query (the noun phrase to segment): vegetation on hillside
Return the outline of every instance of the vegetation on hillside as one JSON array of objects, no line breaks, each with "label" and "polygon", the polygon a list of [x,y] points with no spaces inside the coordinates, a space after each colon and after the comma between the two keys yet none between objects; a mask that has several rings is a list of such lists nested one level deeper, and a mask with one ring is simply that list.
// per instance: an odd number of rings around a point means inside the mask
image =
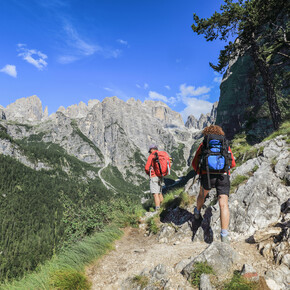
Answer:
[{"label": "vegetation on hillside", "polygon": [[[60,252],[63,248],[92,235],[97,231],[102,231],[108,224],[115,224],[119,226],[136,225],[142,208],[137,197],[142,191],[136,186],[129,186],[115,167],[109,168],[107,172],[103,172],[118,190],[118,195],[113,195],[111,191],[107,190],[97,175],[99,169],[76,158],[67,154],[65,150],[57,144],[41,142],[37,136],[31,136],[22,140],[13,140],[1,126],[0,135],[1,139],[5,139],[17,146],[19,151],[29,158],[32,163],[43,162],[52,169],[36,171],[8,156],[0,155],[0,218],[2,222],[0,230],[0,271],[1,281],[22,277],[25,273],[33,271],[48,259]],[[87,171],[95,173],[93,180],[87,177]]]},{"label": "vegetation on hillside", "polygon": [[[191,27],[195,33],[204,35],[207,41],[212,41],[218,39],[228,42],[220,52],[218,65],[209,64],[216,71],[221,72],[226,69],[230,61],[243,54],[247,51],[251,56],[260,75],[264,88],[273,124],[275,130],[277,130],[281,122],[282,118],[280,106],[278,102],[278,88],[276,80],[271,71],[272,65],[277,67],[289,60],[289,40],[287,39],[289,30],[289,22],[287,16],[287,11],[289,11],[289,3],[286,1],[279,1],[271,0],[267,1],[259,0],[253,0],[249,1],[243,0],[236,1],[230,0],[225,0],[220,13],[216,12],[209,18],[200,18],[194,13],[194,23]],[[230,41],[233,37],[238,38],[234,42]],[[277,63],[277,56],[282,60]]]}]

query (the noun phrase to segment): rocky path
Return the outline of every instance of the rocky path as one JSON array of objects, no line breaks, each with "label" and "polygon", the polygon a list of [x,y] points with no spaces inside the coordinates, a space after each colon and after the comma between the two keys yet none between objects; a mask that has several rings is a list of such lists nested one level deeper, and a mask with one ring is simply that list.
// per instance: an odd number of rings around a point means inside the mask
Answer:
[{"label": "rocky path", "polygon": [[[101,259],[96,263],[87,268],[86,272],[92,283],[92,289],[122,289],[121,284],[129,277],[134,277],[140,274],[144,269],[149,270],[154,269],[158,264],[162,264],[166,266],[167,273],[170,279],[170,289],[193,289],[189,283],[180,273],[181,269],[176,266],[179,262],[183,261],[188,258],[196,256],[202,252],[209,245],[203,242],[192,242],[190,237],[184,239],[183,241],[174,243],[159,243],[155,236],[147,237],[143,229],[137,229],[127,228],[123,237],[115,245],[115,249]],[[259,275],[263,275],[267,269],[271,267],[264,258],[258,252],[255,245],[246,244],[245,242],[235,242],[230,245],[236,250],[240,257],[239,261],[236,266],[239,271],[245,263],[253,265],[257,271]]]}]

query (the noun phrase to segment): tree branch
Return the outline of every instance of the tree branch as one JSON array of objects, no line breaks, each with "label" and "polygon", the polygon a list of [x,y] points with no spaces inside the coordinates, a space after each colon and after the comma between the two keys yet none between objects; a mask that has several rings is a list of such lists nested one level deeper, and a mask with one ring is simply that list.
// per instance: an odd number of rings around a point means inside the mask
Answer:
[{"label": "tree branch", "polygon": [[279,54],[285,57],[290,59],[290,56],[281,52],[276,52]]}]

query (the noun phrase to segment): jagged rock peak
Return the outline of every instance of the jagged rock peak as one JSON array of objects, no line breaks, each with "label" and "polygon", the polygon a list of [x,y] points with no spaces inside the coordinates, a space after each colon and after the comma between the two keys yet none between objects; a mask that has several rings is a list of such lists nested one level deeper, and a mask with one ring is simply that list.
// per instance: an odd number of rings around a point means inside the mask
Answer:
[{"label": "jagged rock peak", "polygon": [[29,122],[41,121],[41,120],[45,115],[42,109],[42,104],[40,99],[35,95],[26,98],[25,97],[17,100],[13,103],[7,106],[7,107],[4,111],[5,114],[7,119],[10,120],[26,123]]},{"label": "jagged rock peak", "polygon": [[188,118],[185,124],[186,127],[190,129],[191,128],[201,130],[206,127],[214,123],[215,123],[217,112],[218,102],[214,102],[212,107],[211,112],[206,114],[207,115],[201,114],[199,119],[198,120],[192,115],[188,116]]}]

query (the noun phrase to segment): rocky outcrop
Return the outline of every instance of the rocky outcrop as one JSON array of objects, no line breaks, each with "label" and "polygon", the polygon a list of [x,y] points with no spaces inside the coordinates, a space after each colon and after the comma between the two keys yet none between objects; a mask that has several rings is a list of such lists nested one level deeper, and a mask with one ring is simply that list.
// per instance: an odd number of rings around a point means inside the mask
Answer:
[{"label": "rocky outcrop", "polygon": [[232,249],[230,245],[224,243],[218,242],[213,242],[210,246],[199,255],[192,260],[182,271],[183,275],[185,275],[187,279],[189,278],[191,273],[192,273],[195,266],[195,263],[200,262],[205,262],[212,267],[215,273],[220,277],[227,276],[227,274],[232,272],[233,266],[238,259],[238,254]]},{"label": "rocky outcrop", "polygon": [[[231,176],[231,181],[237,180],[242,176],[241,183],[233,187],[229,198],[230,220],[230,237],[232,242],[245,240],[249,243],[256,243],[258,251],[266,258],[270,265],[277,264],[272,269],[268,270],[265,276],[267,287],[279,287],[276,289],[286,289],[289,282],[290,241],[290,190],[288,181],[290,157],[289,148],[285,136],[280,136],[256,145],[259,156],[247,161],[235,169]],[[209,195],[201,211],[203,218],[199,220],[195,220],[192,213],[195,205],[183,208],[177,206],[167,209],[161,216],[162,225],[156,239],[161,243],[175,243],[183,240],[190,236],[193,241],[202,241],[212,244],[220,239],[220,212],[214,189]],[[201,185],[191,179],[185,187],[190,196],[197,196]],[[257,275],[252,274],[249,268],[244,274],[255,279]],[[175,267],[179,269],[189,263],[187,259]]]},{"label": "rocky outcrop", "polygon": [[13,103],[7,106],[4,112],[6,116],[7,120],[16,121],[20,123],[38,122],[42,120],[43,118],[47,117],[47,110],[46,108],[44,113],[42,109],[42,104],[40,100],[37,96],[33,95],[33,96],[26,98],[22,98],[17,100]]},{"label": "rocky outcrop", "polygon": [[126,180],[135,184],[142,182],[146,177],[144,167],[148,154],[148,146],[153,143],[158,145],[159,149],[168,151],[172,156],[176,156],[173,169],[180,176],[185,169],[184,162],[189,158],[192,141],[195,137],[195,132],[191,132],[185,127],[180,114],[171,110],[167,105],[161,102],[151,101],[142,102],[133,98],[125,102],[116,97],[106,98],[101,102],[97,100],[90,100],[87,105],[82,102],[77,105],[73,105],[67,108],[60,107],[57,112],[49,116],[47,108],[42,112],[41,101],[35,96],[21,99],[3,109],[7,115],[7,122],[2,123],[6,128],[9,135],[15,139],[27,138],[28,141],[35,140],[43,142],[51,142],[59,145],[69,153],[81,160],[99,167],[103,167],[109,164],[118,168]]},{"label": "rocky outcrop", "polygon": [[4,106],[3,108],[0,104],[0,120],[6,120],[6,114],[5,116]]},{"label": "rocky outcrop", "polygon": [[[227,70],[223,77],[220,87],[220,96],[217,111],[216,124],[221,126],[229,139],[233,138],[234,135],[242,131],[247,133],[249,140],[254,143],[260,142],[274,130],[271,118],[265,90],[261,77],[256,68],[253,60],[249,53],[246,53],[231,61]],[[278,96],[278,101],[282,115],[283,120],[289,119],[289,109],[288,105],[290,101],[289,84],[289,76],[287,76],[289,68],[289,60],[277,54],[273,59],[275,59],[273,64],[270,69],[273,80],[276,86],[276,92]]]},{"label": "rocky outcrop", "polygon": [[201,130],[208,126],[212,124],[215,124],[216,119],[218,102],[215,102],[212,107],[211,112],[206,114],[207,115],[202,114],[198,120],[192,115],[188,116],[188,118],[185,124],[186,127],[190,129],[191,128]]}]

